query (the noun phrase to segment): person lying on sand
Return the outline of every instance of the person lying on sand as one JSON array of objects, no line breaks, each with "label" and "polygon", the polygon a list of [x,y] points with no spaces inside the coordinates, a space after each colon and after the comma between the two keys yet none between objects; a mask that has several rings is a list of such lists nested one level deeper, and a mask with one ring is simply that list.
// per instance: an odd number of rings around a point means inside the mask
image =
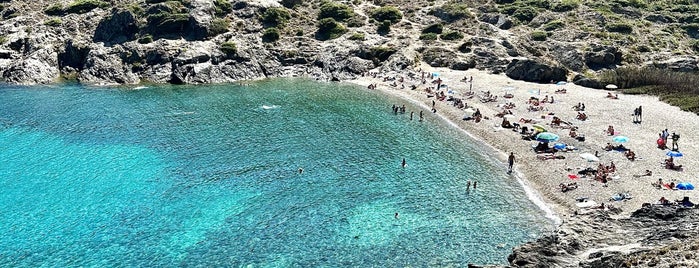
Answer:
[{"label": "person lying on sand", "polygon": [[631,161],[634,161],[636,157],[635,152],[631,151],[633,150],[629,150],[625,152],[625,157]]},{"label": "person lying on sand", "polygon": [[615,132],[614,129],[615,128],[611,125],[609,125],[607,131],[606,131],[609,136],[613,136]]},{"label": "person lying on sand", "polygon": [[609,92],[606,97],[612,99],[619,99],[618,94],[619,93],[614,94],[614,95],[610,92]]},{"label": "person lying on sand", "polygon": [[563,183],[559,184],[559,186],[562,192],[565,192],[579,188],[576,182],[572,182],[574,183],[568,183],[567,185]]},{"label": "person lying on sand", "polygon": [[572,138],[576,138],[578,136],[576,131],[577,129],[578,128],[574,127],[570,129],[569,132],[569,136]]},{"label": "person lying on sand", "polygon": [[589,118],[588,117],[585,113],[579,112],[578,113],[576,117],[576,119],[583,121],[584,121]]},{"label": "person lying on sand", "polygon": [[641,175],[636,174],[632,176],[636,178],[646,176],[652,176],[652,171],[648,170],[645,170],[645,173]]},{"label": "person lying on sand", "polygon": [[561,155],[556,155],[553,153],[549,153],[551,154],[543,154],[537,155],[537,158],[541,160],[558,159],[565,159],[565,156]]},{"label": "person lying on sand", "polygon": [[669,157],[671,158],[665,159],[665,168],[668,169],[675,170],[679,171],[682,170],[682,165],[676,165],[675,166],[673,157]]},{"label": "person lying on sand", "polygon": [[611,143],[607,143],[607,144],[603,149],[606,151],[611,151],[615,148],[614,147]]}]

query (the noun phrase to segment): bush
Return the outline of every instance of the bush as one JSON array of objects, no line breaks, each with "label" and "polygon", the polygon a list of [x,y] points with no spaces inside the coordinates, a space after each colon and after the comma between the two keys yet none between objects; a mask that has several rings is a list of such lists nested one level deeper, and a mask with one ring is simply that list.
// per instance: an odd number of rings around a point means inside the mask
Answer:
[{"label": "bush", "polygon": [[215,0],[214,2],[215,10],[215,14],[218,16],[224,16],[229,13],[233,10],[231,3],[227,0]]},{"label": "bush", "polygon": [[262,36],[262,41],[265,42],[275,42],[280,39],[280,35],[279,31],[276,27],[266,28]]},{"label": "bush", "polygon": [[289,12],[284,8],[279,8],[273,7],[267,9],[263,14],[261,20],[265,23],[271,25],[275,27],[280,27],[287,23],[291,16]]},{"label": "bush", "polygon": [[443,31],[443,26],[441,23],[438,23],[430,25],[422,30],[423,35],[424,34],[426,33],[430,33],[441,34]]},{"label": "bush", "polygon": [[469,53],[473,50],[471,48],[473,45],[472,41],[467,41],[458,47],[458,51],[462,53]]},{"label": "bush", "polygon": [[208,33],[209,36],[215,36],[223,33],[228,32],[228,28],[230,24],[230,23],[228,19],[222,19],[218,18],[212,20]]},{"label": "bush", "polygon": [[370,49],[370,53],[373,61],[375,61],[382,62],[386,60],[398,50],[394,47],[383,46],[379,46],[377,47],[373,47]]},{"label": "bush", "polygon": [[349,37],[347,38],[350,40],[356,40],[361,41],[365,40],[365,34],[361,33],[354,33]]},{"label": "bush", "polygon": [[379,21],[389,21],[393,24],[394,24],[401,21],[403,17],[403,16],[401,12],[398,8],[391,6],[384,6],[371,11],[371,16],[374,20]]},{"label": "bush", "polygon": [[692,49],[697,52],[699,52],[699,40],[694,40],[692,44],[691,45]]},{"label": "bush", "polygon": [[44,12],[45,14],[54,16],[61,15],[64,13],[64,9],[62,5],[59,3],[52,5],[45,9]]},{"label": "bush", "polygon": [[318,19],[333,18],[335,21],[342,22],[354,16],[354,11],[348,6],[344,4],[337,3],[331,2],[326,2],[321,5],[319,14]]},{"label": "bush", "polygon": [[450,3],[436,8],[431,11],[431,14],[438,17],[443,20],[447,22],[453,22],[462,19],[471,19],[475,16],[468,10],[468,6],[466,4]]},{"label": "bush", "polygon": [[348,27],[361,27],[365,25],[365,23],[363,17],[358,16],[354,16],[345,21]]},{"label": "bush", "polygon": [[381,35],[385,35],[389,33],[390,31],[391,22],[389,21],[384,21],[380,23],[377,28],[377,33],[379,33]]},{"label": "bush", "polygon": [[146,44],[154,42],[153,41],[153,37],[150,35],[146,35],[138,39],[138,43],[142,44]]},{"label": "bush", "polygon": [[553,31],[564,27],[565,25],[563,21],[559,20],[553,20],[543,25],[543,29],[546,31]]},{"label": "bush", "polygon": [[439,36],[443,40],[458,40],[463,39],[464,35],[461,33],[456,31],[453,31],[445,33]]},{"label": "bush", "polygon": [[519,21],[523,23],[527,23],[529,22],[538,15],[538,14],[537,10],[531,7],[523,7],[516,9],[512,15],[513,17]]},{"label": "bush", "polygon": [[553,4],[552,9],[553,11],[558,12],[562,12],[571,11],[577,8],[580,4],[580,0],[564,0],[560,2]]},{"label": "bush", "polygon": [[237,48],[236,43],[232,42],[225,42],[220,45],[219,50],[220,50],[225,54],[230,57],[236,54],[237,50]]},{"label": "bush", "polygon": [[302,4],[302,0],[282,0],[281,3],[284,7],[291,8],[293,8],[297,6]]},{"label": "bush", "polygon": [[625,23],[614,23],[612,24],[608,24],[606,27],[607,30],[611,32],[617,32],[621,33],[628,34],[632,33],[633,29],[634,28],[630,25]]},{"label": "bush", "polygon": [[339,37],[343,35],[348,30],[344,26],[336,21],[332,18],[324,18],[319,21],[318,26],[318,30],[316,33],[316,37],[320,40],[325,40],[334,39]]},{"label": "bush", "polygon": [[424,33],[418,38],[421,40],[437,40],[438,38],[438,34],[434,33]]},{"label": "bush", "polygon": [[86,13],[96,8],[106,8],[111,5],[107,3],[99,0],[76,0],[67,6],[64,12],[69,13],[74,13],[81,14]]},{"label": "bush", "polygon": [[44,25],[50,26],[52,27],[56,27],[61,25],[62,24],[62,20],[59,18],[53,18],[49,20],[45,22],[44,21]]},{"label": "bush", "polygon": [[548,36],[547,32],[539,31],[532,31],[530,35],[532,40],[539,41],[544,41],[546,40]]}]

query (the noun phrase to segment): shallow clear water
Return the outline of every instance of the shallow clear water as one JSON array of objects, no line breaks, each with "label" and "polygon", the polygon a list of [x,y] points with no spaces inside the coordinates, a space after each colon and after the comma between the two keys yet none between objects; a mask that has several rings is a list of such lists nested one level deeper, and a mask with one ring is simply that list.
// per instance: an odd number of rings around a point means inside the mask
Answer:
[{"label": "shallow clear water", "polygon": [[[300,80],[281,79],[258,82],[248,86],[163,86],[137,90],[122,88],[86,88],[78,86],[30,87],[0,86],[0,266],[232,266],[275,267],[298,266],[464,266],[468,263],[504,263],[513,246],[536,238],[553,225],[527,198],[520,185],[478,143],[427,113],[425,122],[418,122],[417,108],[408,105],[408,111],[417,111],[411,122],[408,115],[393,115],[390,106],[404,102],[353,86]],[[478,189],[466,192],[466,180],[478,180]],[[407,167],[401,168],[401,159],[406,158]]]}]

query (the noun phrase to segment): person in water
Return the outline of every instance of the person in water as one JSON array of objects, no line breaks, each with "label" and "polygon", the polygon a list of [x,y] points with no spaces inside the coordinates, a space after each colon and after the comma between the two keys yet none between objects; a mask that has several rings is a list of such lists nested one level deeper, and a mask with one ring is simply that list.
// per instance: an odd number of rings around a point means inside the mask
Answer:
[{"label": "person in water", "polygon": [[512,151],[508,158],[508,172],[510,172],[511,173],[513,169],[513,165],[515,160],[515,157],[513,152]]},{"label": "person in water", "polygon": [[298,170],[298,173],[301,174],[302,174],[304,170],[302,170],[304,169],[300,167]]},{"label": "person in water", "polygon": [[403,158],[402,163],[403,164],[401,164],[403,168],[405,168],[407,164],[405,158]]}]

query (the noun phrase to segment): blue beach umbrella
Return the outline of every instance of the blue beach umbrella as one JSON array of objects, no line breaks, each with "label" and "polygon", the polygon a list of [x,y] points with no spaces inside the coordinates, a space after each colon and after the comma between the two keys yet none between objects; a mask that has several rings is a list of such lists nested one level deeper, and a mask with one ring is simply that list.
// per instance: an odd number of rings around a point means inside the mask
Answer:
[{"label": "blue beach umbrella", "polygon": [[553,133],[549,132],[543,132],[538,134],[537,133],[536,139],[537,141],[544,142],[551,142],[555,141],[559,139],[559,136]]},{"label": "blue beach umbrella", "polygon": [[669,151],[665,154],[668,156],[673,157],[681,157],[684,155],[681,152],[677,151]]},{"label": "blue beach umbrella", "polygon": [[557,85],[565,85],[568,83],[564,81],[560,81],[555,84]]},{"label": "blue beach umbrella", "polygon": [[560,150],[566,148],[567,145],[563,143],[555,143],[553,147],[558,150]]},{"label": "blue beach umbrella", "polygon": [[613,141],[617,143],[624,143],[629,141],[629,138],[625,136],[615,136],[614,138],[613,136]]},{"label": "blue beach umbrella", "polygon": [[694,186],[690,183],[686,182],[681,182],[676,185],[676,188],[680,190],[694,190]]}]

